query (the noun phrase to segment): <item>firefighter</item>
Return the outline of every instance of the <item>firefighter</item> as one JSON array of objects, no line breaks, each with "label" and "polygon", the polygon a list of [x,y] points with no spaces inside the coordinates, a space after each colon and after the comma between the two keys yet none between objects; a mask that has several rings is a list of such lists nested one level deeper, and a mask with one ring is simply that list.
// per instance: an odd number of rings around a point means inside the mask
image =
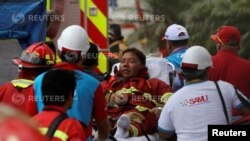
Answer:
[{"label": "firefighter", "polygon": [[[80,122],[75,119],[71,118],[67,118],[66,110],[70,108],[72,105],[73,100],[73,96],[76,84],[76,79],[74,75],[73,71],[69,71],[61,69],[55,69],[47,72],[44,77],[42,83],[42,96],[43,102],[45,106],[42,112],[41,112],[32,118],[40,124],[39,128],[42,133],[47,135],[49,139],[55,140],[59,139],[63,141],[77,140],[81,141],[85,141],[86,139],[84,130]],[[54,126],[57,128],[52,128]]]},{"label": "firefighter", "polygon": [[31,116],[35,115],[37,112],[35,101],[36,99],[34,96],[33,85],[33,81],[39,74],[44,72],[50,69],[55,63],[55,59],[53,51],[46,44],[42,42],[40,42],[31,45],[22,52],[20,57],[19,58],[15,58],[11,61],[18,66],[19,71],[18,78],[9,82],[6,83],[1,86],[0,87],[0,101],[7,104],[11,106],[19,109]]},{"label": "firefighter", "polygon": [[[76,25],[72,25],[65,28],[57,41],[59,55],[62,60],[62,63],[56,64],[55,68],[67,69],[68,70],[73,70],[76,76],[77,80],[77,84],[75,92],[74,99],[72,107],[68,112],[70,117],[74,117],[82,123],[86,130],[86,134],[87,140],[91,140],[92,132],[92,116],[95,120],[98,128],[98,138],[102,140],[108,138],[109,132],[109,123],[106,110],[105,109],[105,105],[106,105],[102,87],[101,88],[100,82],[93,77],[85,73],[84,74],[84,69],[82,65],[86,57],[86,53],[90,47],[87,33],[83,27]],[[42,79],[44,76],[44,74],[38,76],[35,80],[34,88],[37,97],[41,97],[42,93],[41,91],[42,85]],[[44,106],[41,99],[37,101],[38,110],[41,112]]]},{"label": "firefighter", "polygon": [[121,58],[120,67],[119,71],[115,75],[115,79],[109,84],[109,88],[107,88],[106,99],[108,102],[108,111],[109,115],[115,123],[118,118],[117,126],[117,130],[114,137],[119,138],[126,138],[130,136],[142,136],[140,135],[155,133],[157,126],[157,118],[155,114],[150,110],[155,109],[159,109],[164,103],[164,99],[168,94],[168,92],[172,92],[171,87],[166,84],[162,81],[154,78],[153,79],[149,79],[148,73],[145,65],[146,61],[146,56],[140,51],[134,48],[131,48],[124,51]]}]

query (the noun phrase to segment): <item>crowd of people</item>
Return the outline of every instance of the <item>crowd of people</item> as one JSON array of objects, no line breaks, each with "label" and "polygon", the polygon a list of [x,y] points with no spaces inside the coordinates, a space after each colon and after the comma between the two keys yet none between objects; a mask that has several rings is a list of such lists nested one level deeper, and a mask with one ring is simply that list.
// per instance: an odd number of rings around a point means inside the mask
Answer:
[{"label": "crowd of people", "polygon": [[[216,43],[217,54],[213,56],[202,46],[188,46],[189,35],[184,25],[172,24],[167,28],[163,39],[166,43],[166,48],[170,54],[160,63],[166,68],[161,70],[162,75],[151,75],[152,70],[158,67],[151,68],[144,53],[136,48],[126,46],[122,40],[121,30],[118,24],[111,24],[109,34],[110,44],[109,65],[109,74],[113,65],[119,62],[112,75],[104,76],[97,68],[98,46],[90,42],[86,30],[79,25],[72,25],[65,28],[60,35],[57,41],[57,51],[49,44],[41,42],[32,44],[21,53],[20,57],[12,60],[19,70],[19,77],[0,86],[0,102],[17,109],[28,115],[37,128],[32,127],[32,134],[38,138],[33,140],[80,140],[85,141],[114,139],[118,140],[144,136],[148,141],[153,133],[159,133],[155,140],[174,140],[183,141],[192,140],[207,141],[207,125],[214,124],[242,124],[250,121],[250,108],[249,104],[250,90],[249,86],[250,82],[250,61],[241,58],[237,52],[240,48],[240,32],[235,26],[224,26],[218,29],[217,33],[211,36],[211,40]],[[11,130],[7,125],[0,125],[0,139],[4,128]],[[60,62],[56,61],[56,56],[60,58]],[[97,132],[93,138],[93,129]]]}]

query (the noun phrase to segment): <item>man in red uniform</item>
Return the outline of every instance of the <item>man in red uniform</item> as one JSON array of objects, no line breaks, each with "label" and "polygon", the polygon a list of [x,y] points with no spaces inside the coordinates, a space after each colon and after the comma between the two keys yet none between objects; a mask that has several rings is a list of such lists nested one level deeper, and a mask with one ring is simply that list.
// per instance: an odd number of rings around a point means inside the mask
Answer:
[{"label": "man in red uniform", "polygon": [[156,132],[157,128],[157,118],[155,114],[150,110],[163,106],[164,102],[164,98],[172,91],[171,87],[166,84],[162,81],[157,79],[150,79],[145,66],[146,58],[144,54],[135,48],[131,48],[124,51],[121,58],[120,67],[119,71],[115,74],[115,78],[111,83],[110,81],[110,86],[107,90],[106,99],[108,102],[108,112],[112,119],[116,121],[118,118],[117,126],[117,130],[115,136],[117,138],[126,138],[130,136],[140,136],[146,134],[151,134]]},{"label": "man in red uniform", "polygon": [[230,26],[224,26],[220,28],[219,28],[216,34],[212,35],[211,38],[216,44],[217,54],[212,57],[214,66],[209,72],[209,79],[215,81],[222,80],[230,83],[237,87],[246,97],[250,98],[250,86],[249,88],[250,80],[250,72],[249,74],[250,66],[250,62],[240,57],[237,52],[240,48],[240,40],[241,36],[240,32],[236,27]]},{"label": "man in red uniform", "polygon": [[213,35],[211,35],[211,39],[216,43],[217,54],[212,57],[213,63],[214,68],[213,66],[209,71],[209,79],[215,81],[222,80],[228,82],[232,84],[236,87],[248,98],[250,98],[250,86],[249,88],[250,80],[250,72],[249,74],[250,66],[250,62],[240,57],[237,52],[240,48],[240,42],[241,34],[239,30],[235,27],[233,26],[222,26],[222,27],[218,29],[217,33]]},{"label": "man in red uniform", "polygon": [[[54,69],[56,70],[51,70],[47,72],[43,78],[42,83],[42,96],[43,102],[45,106],[42,112],[36,115],[33,119],[37,121],[40,125],[39,128],[42,133],[47,135],[51,139],[54,141],[69,141],[74,140],[85,141],[86,139],[84,130],[80,122],[75,119],[67,118],[66,110],[72,106],[74,92],[76,84],[76,79],[74,75],[73,71],[69,71],[61,69]],[[59,123],[55,130],[54,134],[49,136],[48,132],[49,132],[56,123],[56,119],[61,116],[65,116]]]},{"label": "man in red uniform", "polygon": [[0,87],[0,102],[1,102],[21,110],[31,116],[35,115],[37,112],[34,95],[33,85],[33,81],[36,76],[50,69],[55,62],[55,59],[53,51],[44,43],[40,42],[31,45],[27,49],[23,51],[20,57],[12,60],[14,64],[18,65],[19,71],[19,75],[17,79],[11,81],[6,83],[1,86]]}]

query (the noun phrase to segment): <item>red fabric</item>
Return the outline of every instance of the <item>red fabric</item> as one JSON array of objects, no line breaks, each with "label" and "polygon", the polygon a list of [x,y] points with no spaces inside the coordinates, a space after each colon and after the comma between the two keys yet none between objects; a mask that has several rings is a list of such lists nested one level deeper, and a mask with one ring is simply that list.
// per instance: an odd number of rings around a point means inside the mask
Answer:
[{"label": "red fabric", "polygon": [[98,67],[94,67],[93,70],[96,74],[102,74],[102,73]]},{"label": "red fabric", "polygon": [[55,68],[59,68],[69,70],[78,70],[82,71],[85,69],[83,67],[72,64],[66,62],[62,62],[62,63],[57,64],[53,67]]},{"label": "red fabric", "polygon": [[238,125],[246,123],[250,124],[250,115],[246,116],[241,117],[239,120],[238,120],[232,123],[234,125]]},{"label": "red fabric", "polygon": [[[26,79],[33,80],[40,74],[46,70],[38,69],[21,69],[18,74],[18,78],[23,79],[21,78]],[[38,71],[39,70],[41,71]]]},{"label": "red fabric", "polygon": [[30,86],[26,88],[20,89],[22,88],[18,89],[17,88],[13,86],[11,82],[8,82],[1,86],[0,87],[0,102],[11,106],[22,111],[31,116],[32,116],[38,113],[36,104],[35,100],[34,95],[33,85]]},{"label": "red fabric", "polygon": [[[12,117],[7,119],[6,119],[0,123],[0,131],[1,141],[10,141],[11,139],[21,141],[48,141],[46,137],[41,134],[37,129],[25,122],[21,120],[17,117]],[[15,139],[12,138],[15,137]]]},{"label": "red fabric", "polygon": [[[62,131],[68,135],[68,140],[86,141],[86,135],[84,130],[81,124],[75,119],[71,118],[67,118],[61,122],[57,129],[58,130]],[[34,116],[33,119],[38,122],[39,126],[39,127],[43,127],[48,128],[54,119],[59,115],[63,113],[65,113],[65,111],[62,107],[52,106],[47,106],[44,111]],[[59,139],[54,137],[52,140],[53,141],[62,141]],[[48,109],[50,110],[46,110],[46,109]]]},{"label": "red fabric", "polygon": [[138,130],[138,136],[146,135],[143,133],[146,132],[148,134],[152,134],[156,132],[157,130],[157,126],[158,120],[154,114],[148,111],[142,112],[140,112],[136,110],[132,110],[125,112],[125,114],[134,113],[132,112],[137,112],[141,114],[146,119],[142,121],[142,124],[134,121],[132,119],[131,124],[134,125]]},{"label": "red fabric", "polygon": [[219,51],[216,55],[212,57],[213,61],[213,69],[212,67],[209,71],[209,79],[215,81],[222,80],[230,83],[237,87],[246,97],[250,98],[250,86],[249,88],[250,80],[250,72],[249,74],[250,66],[250,61],[246,60],[243,59],[238,56],[237,53],[230,50],[222,49],[224,50]]},{"label": "red fabric", "polygon": [[240,39],[241,35],[240,31],[235,27],[231,26],[222,26],[222,27],[218,29],[217,33],[213,35],[211,35],[211,39],[216,42],[221,42],[225,44],[229,44],[228,43],[233,41],[237,43],[240,43]]},{"label": "red fabric", "polygon": [[100,84],[99,87],[98,87],[94,96],[94,103],[93,114],[96,121],[102,121],[107,118],[107,112],[105,108],[106,107],[106,103],[105,98],[102,87]]}]

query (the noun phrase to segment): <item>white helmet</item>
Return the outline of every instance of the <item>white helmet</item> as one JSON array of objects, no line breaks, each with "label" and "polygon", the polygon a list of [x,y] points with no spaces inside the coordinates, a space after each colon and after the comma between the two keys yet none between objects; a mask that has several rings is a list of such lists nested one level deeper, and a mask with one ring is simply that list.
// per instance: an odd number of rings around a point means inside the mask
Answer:
[{"label": "white helmet", "polygon": [[63,49],[63,48],[67,50],[77,51],[81,51],[81,55],[86,54],[86,53],[90,47],[90,45],[88,39],[88,35],[85,29],[78,25],[71,25],[64,29],[59,38],[57,41],[59,51],[62,51]]},{"label": "white helmet", "polygon": [[187,50],[184,55],[182,61],[181,67],[184,68],[191,68],[199,70],[203,70],[207,68],[208,67],[212,67],[212,61],[210,53],[203,47],[201,46],[193,46],[188,49]]}]

